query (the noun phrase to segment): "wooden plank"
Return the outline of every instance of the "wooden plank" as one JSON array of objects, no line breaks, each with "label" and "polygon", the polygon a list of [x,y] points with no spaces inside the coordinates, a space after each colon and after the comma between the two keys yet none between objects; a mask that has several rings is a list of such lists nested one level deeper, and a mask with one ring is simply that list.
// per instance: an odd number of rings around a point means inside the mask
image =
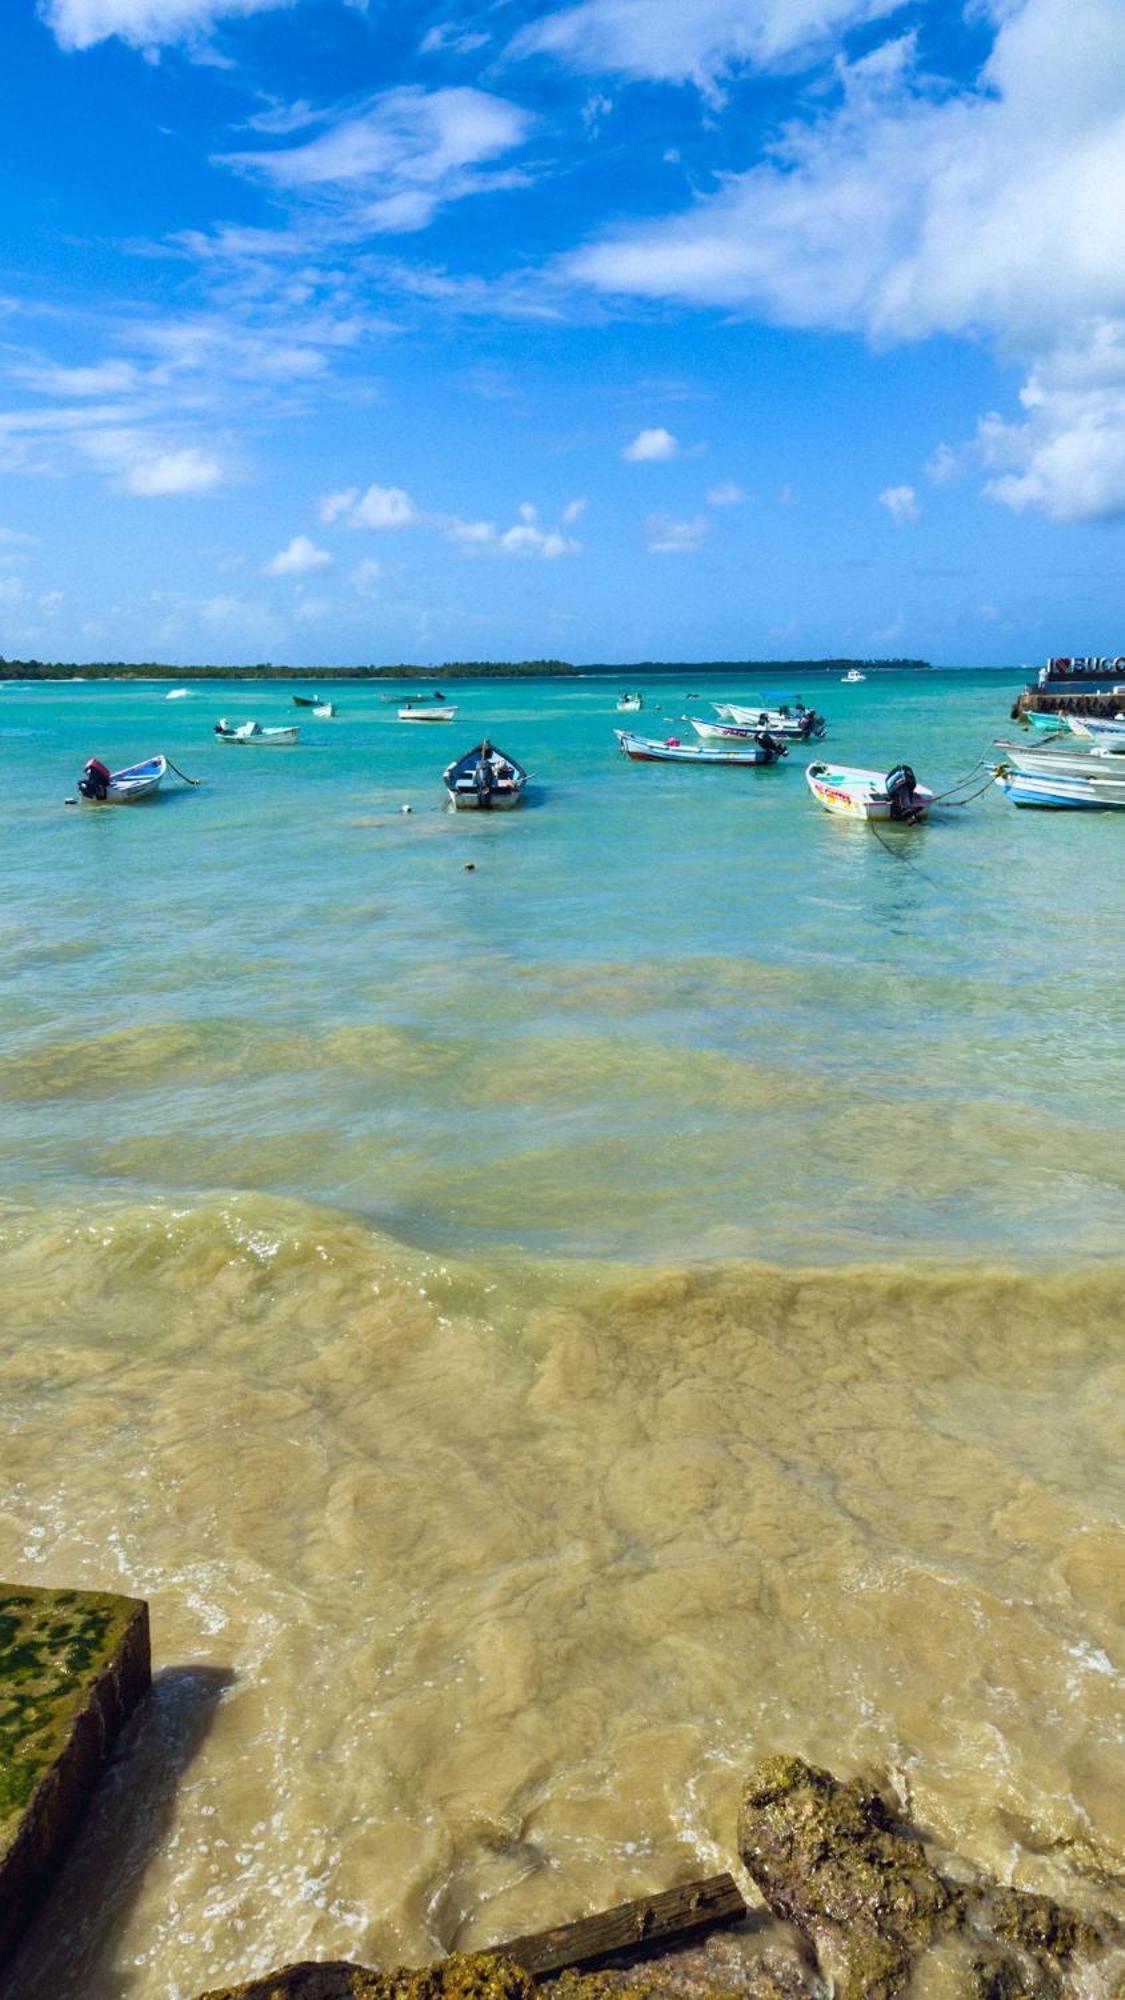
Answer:
[{"label": "wooden plank", "polygon": [[721,1924],[740,1921],[747,1908],[733,1877],[726,1873],[692,1882],[653,1896],[637,1899],[596,1915],[489,1948],[516,1960],[536,1979],[570,1968],[584,1967],[617,1954],[638,1954],[667,1948]]}]

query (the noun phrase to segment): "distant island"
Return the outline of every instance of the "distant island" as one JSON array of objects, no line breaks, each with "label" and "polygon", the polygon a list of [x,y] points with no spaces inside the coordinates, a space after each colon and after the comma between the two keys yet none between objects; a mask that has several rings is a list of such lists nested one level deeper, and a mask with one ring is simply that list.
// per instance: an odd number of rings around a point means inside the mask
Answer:
[{"label": "distant island", "polygon": [[0,681],[112,680],[247,681],[363,681],[368,680],[426,682],[463,679],[600,678],[627,680],[632,677],[674,672],[699,677],[724,675],[787,676],[807,672],[841,673],[854,669],[870,672],[931,670],[931,662],[919,659],[790,659],[786,660],[656,661],[580,665],[556,659],[509,661],[446,661],[435,667],[405,664],[340,667],[278,665],[267,661],[239,666],[196,665],[171,667],[157,662],[44,663],[37,660],[9,660],[0,656]]}]

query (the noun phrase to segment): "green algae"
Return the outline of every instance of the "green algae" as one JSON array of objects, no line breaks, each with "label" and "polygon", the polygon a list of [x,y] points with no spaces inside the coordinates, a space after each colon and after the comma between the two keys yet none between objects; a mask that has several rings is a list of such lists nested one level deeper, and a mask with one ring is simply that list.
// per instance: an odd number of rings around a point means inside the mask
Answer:
[{"label": "green algae", "polygon": [[8,1848],[20,1818],[38,1786],[66,1748],[76,1721],[87,1705],[95,1684],[112,1664],[138,1609],[135,1602],[121,1597],[68,1590],[50,1591],[30,1589],[0,1589],[0,1855]]}]

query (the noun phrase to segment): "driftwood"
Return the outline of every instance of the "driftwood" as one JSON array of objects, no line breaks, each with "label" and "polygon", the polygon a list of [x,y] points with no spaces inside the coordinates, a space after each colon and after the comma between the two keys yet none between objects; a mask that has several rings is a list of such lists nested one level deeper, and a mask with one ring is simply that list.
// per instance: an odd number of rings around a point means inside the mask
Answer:
[{"label": "driftwood", "polygon": [[635,1954],[668,1947],[719,1925],[739,1921],[746,1913],[746,1905],[736,1884],[727,1872],[648,1897],[641,1898],[579,1921],[520,1937],[488,1949],[517,1962],[534,1978],[543,1978],[567,1969],[585,1967],[618,1954]]}]

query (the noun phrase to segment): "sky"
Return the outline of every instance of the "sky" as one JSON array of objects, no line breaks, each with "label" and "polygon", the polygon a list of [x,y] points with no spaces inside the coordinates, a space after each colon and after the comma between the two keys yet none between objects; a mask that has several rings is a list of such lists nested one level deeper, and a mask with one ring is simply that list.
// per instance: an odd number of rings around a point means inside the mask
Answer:
[{"label": "sky", "polygon": [[1125,0],[355,0],[4,0],[0,26],[0,656],[65,660],[315,664],[555,657],[588,662],[911,655],[943,664],[1036,664],[1048,654],[1125,652]]}]

